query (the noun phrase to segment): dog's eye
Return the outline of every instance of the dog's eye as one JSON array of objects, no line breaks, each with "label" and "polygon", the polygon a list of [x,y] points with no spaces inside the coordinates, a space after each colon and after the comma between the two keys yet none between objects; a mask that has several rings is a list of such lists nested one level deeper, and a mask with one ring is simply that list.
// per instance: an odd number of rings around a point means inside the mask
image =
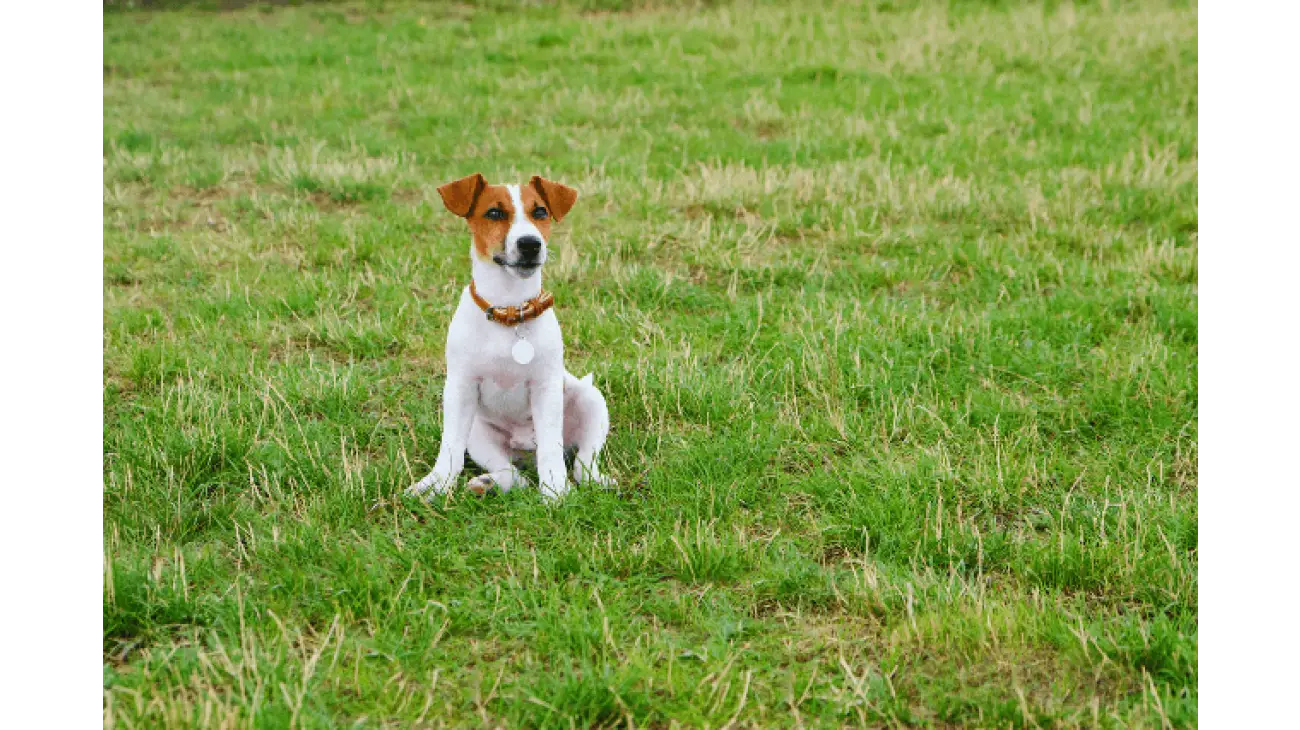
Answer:
[{"label": "dog's eye", "polygon": [[538,206],[532,212],[532,217],[537,220],[545,220],[548,216],[548,212],[544,207]]},{"label": "dog's eye", "polygon": [[484,217],[490,220],[498,221],[505,220],[506,216],[505,212],[498,208],[491,208],[484,215]]}]

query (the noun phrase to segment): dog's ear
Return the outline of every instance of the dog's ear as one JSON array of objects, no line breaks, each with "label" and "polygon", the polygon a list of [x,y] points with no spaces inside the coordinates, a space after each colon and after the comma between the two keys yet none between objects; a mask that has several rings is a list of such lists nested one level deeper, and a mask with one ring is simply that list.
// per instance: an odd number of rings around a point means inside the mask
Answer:
[{"label": "dog's ear", "polygon": [[560,222],[573,206],[578,198],[578,191],[568,186],[534,175],[530,181],[531,186],[537,191],[550,210],[551,215],[555,221]]},{"label": "dog's ear", "polygon": [[471,215],[479,196],[487,184],[482,174],[476,173],[443,185],[437,189],[447,209],[459,216],[464,217]]}]

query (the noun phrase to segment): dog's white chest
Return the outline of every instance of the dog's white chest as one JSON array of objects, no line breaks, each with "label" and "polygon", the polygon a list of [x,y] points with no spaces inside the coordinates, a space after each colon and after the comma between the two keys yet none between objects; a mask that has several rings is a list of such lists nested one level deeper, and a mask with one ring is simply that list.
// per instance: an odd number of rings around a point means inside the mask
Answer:
[{"label": "dog's white chest", "polygon": [[515,379],[506,376],[485,378],[480,385],[480,403],[484,412],[495,420],[506,420],[514,422],[521,422],[529,418],[529,391],[527,383],[523,378]]},{"label": "dog's white chest", "polygon": [[527,381],[521,378],[515,379],[507,377],[485,378],[480,385],[479,394],[478,417],[503,436],[510,448],[521,450],[535,449],[534,427],[530,406],[530,393]]}]

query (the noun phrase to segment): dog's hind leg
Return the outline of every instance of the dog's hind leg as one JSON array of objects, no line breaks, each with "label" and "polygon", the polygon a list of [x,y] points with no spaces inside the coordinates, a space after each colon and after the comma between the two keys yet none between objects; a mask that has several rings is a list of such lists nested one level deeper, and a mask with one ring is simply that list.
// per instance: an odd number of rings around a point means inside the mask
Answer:
[{"label": "dog's hind leg", "polygon": [[484,494],[494,486],[499,487],[503,494],[524,480],[511,461],[507,435],[486,423],[480,418],[476,418],[469,435],[467,445],[470,458],[486,471],[468,482],[467,489],[479,495]]},{"label": "dog's hind leg", "polygon": [[580,379],[566,372],[565,377],[565,396],[564,441],[566,448],[577,448],[573,470],[574,480],[580,483],[589,482],[607,486],[613,484],[613,480],[600,472],[598,459],[609,432],[610,422],[607,405],[602,393],[592,383],[591,373]]}]

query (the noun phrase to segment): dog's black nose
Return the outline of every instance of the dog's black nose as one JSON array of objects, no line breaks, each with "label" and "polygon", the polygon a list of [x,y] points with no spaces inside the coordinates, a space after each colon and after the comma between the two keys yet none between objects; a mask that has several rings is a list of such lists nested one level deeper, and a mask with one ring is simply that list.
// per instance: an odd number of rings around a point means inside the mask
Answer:
[{"label": "dog's black nose", "polygon": [[517,239],[517,246],[521,254],[528,257],[534,257],[539,254],[543,244],[542,240],[535,236],[525,236]]}]

